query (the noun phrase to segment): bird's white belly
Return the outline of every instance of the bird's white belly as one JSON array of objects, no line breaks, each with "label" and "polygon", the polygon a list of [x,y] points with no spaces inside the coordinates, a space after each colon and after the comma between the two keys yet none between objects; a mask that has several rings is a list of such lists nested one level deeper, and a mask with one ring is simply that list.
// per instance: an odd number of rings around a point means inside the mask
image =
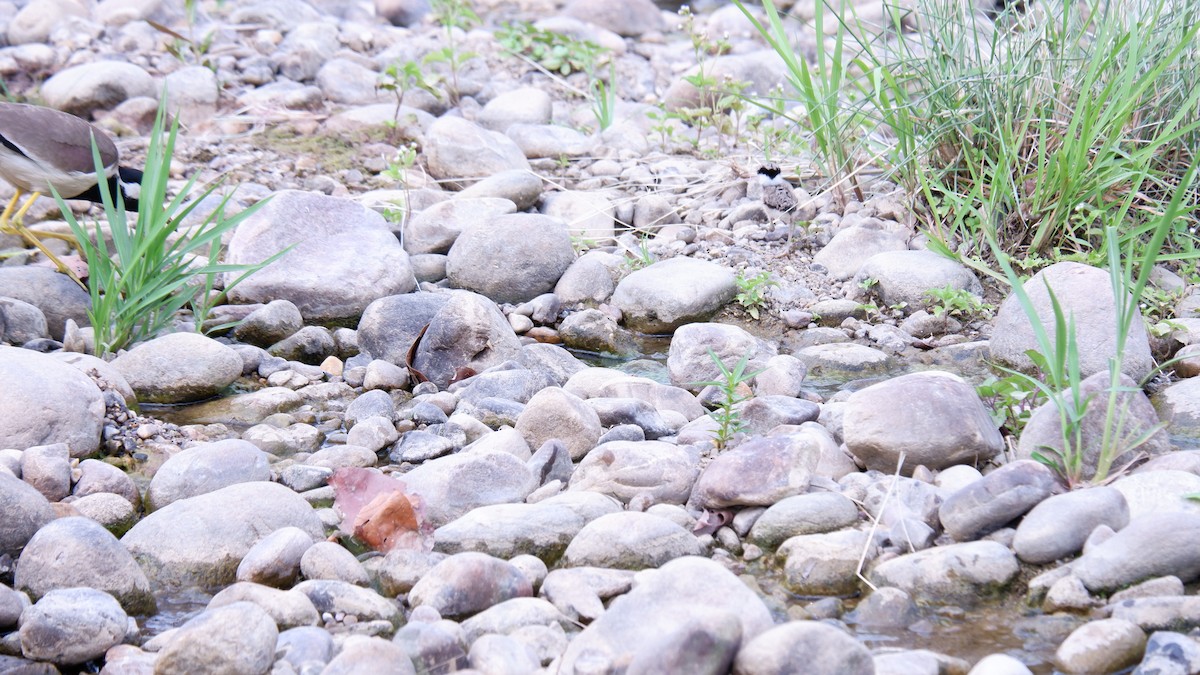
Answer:
[{"label": "bird's white belly", "polygon": [[[16,187],[31,192],[50,193],[51,185],[65,198],[73,197],[85,191],[97,183],[96,174],[75,172],[64,173],[48,170],[38,163],[0,146],[0,175]],[[111,176],[115,166],[105,173]]]}]

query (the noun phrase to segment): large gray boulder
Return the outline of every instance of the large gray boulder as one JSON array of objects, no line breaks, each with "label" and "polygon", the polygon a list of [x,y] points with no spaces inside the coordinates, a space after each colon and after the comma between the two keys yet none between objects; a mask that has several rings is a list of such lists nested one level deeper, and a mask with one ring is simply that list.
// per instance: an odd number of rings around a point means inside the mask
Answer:
[{"label": "large gray boulder", "polygon": [[212,397],[231,384],[242,374],[243,360],[232,348],[206,336],[195,333],[172,333],[143,343],[113,359],[112,365],[127,381],[140,401],[154,403],[176,403],[201,400]]},{"label": "large gray boulder", "polygon": [[[1074,320],[1080,372],[1083,378],[1108,369],[1109,358],[1115,354],[1117,332],[1115,303],[1109,273],[1098,268],[1074,262],[1059,262],[1038,272],[1023,285],[1051,342],[1056,339],[1055,322],[1048,287],[1052,290],[1067,321]],[[991,356],[1000,363],[1027,372],[1033,371],[1033,364],[1025,351],[1039,349],[1030,321],[1016,295],[1010,295],[1001,305],[996,315],[989,345]],[[1154,366],[1143,318],[1135,309],[1123,352],[1122,372],[1136,381],[1141,381]]]},{"label": "large gray boulder", "polygon": [[623,312],[625,325],[632,330],[644,333],[656,334],[671,333],[684,324],[705,321],[733,299],[737,292],[733,271],[715,263],[687,257],[677,257],[656,263],[634,272],[619,282],[612,296],[612,303]]},{"label": "large gray boulder", "polygon": [[536,214],[508,214],[494,217],[467,228],[458,237],[449,251],[446,263],[447,278],[453,286],[477,292],[499,303],[518,303],[527,301],[552,290],[575,257],[568,228],[558,219]]},{"label": "large gray boulder", "polygon": [[54,358],[34,351],[0,345],[0,448],[22,449],[61,442],[67,445],[72,457],[82,457],[93,453],[99,448],[101,431],[104,424],[105,406],[103,396],[93,381],[77,369]]},{"label": "large gray boulder", "polygon": [[[295,246],[281,258],[234,287],[230,292],[231,301],[242,304],[265,303],[278,299],[289,300],[299,308],[306,321],[333,321],[359,316],[374,299],[412,291],[417,284],[407,255],[381,215],[351,200],[298,191],[285,191],[273,195],[270,202],[239,224],[228,245],[227,262],[254,265],[290,247]],[[238,275],[229,273],[226,284]]]},{"label": "large gray boulder", "polygon": [[843,417],[843,437],[849,452],[870,469],[891,473],[896,471],[899,457],[905,455],[901,474],[910,475],[918,464],[936,470],[959,464],[986,461],[1003,449],[1003,440],[990,415],[972,385],[955,375],[939,371],[926,371],[899,376],[867,387],[852,394],[847,401]]},{"label": "large gray boulder", "polygon": [[315,539],[323,538],[323,529],[319,518],[304,498],[280,484],[268,482],[252,482],[232,485],[218,490],[175,502],[147,516],[120,539],[146,572],[151,581],[161,587],[175,588],[196,585],[208,587],[234,583],[238,564],[254,544],[277,529],[290,526],[298,527]]},{"label": "large gray boulder", "polygon": [[450,298],[430,319],[429,326],[421,340],[414,359],[414,367],[442,389],[451,383],[520,356],[520,341],[494,302],[478,294],[461,291],[451,294]]}]

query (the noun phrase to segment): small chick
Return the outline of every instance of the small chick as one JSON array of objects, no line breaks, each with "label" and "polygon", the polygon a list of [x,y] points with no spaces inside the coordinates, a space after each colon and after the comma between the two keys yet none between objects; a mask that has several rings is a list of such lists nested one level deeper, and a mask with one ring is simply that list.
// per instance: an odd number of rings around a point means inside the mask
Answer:
[{"label": "small chick", "polygon": [[796,220],[811,220],[814,214],[812,205],[809,201],[809,195],[801,189],[799,195],[789,182],[781,174],[781,169],[774,165],[764,165],[758,169],[757,176],[762,188],[762,201],[772,217],[786,221],[789,226],[787,244],[783,253],[790,253]]}]

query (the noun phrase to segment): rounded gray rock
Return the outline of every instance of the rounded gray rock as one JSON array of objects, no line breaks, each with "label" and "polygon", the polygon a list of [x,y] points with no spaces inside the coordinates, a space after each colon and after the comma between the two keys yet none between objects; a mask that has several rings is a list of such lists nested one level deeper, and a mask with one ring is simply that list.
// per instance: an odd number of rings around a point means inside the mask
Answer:
[{"label": "rounded gray rock", "polygon": [[875,669],[870,651],[846,632],[828,624],[816,621],[791,621],[768,630],[747,643],[738,652],[733,669],[734,675],[782,675],[801,672],[812,675],[874,675]]},{"label": "rounded gray rock", "polygon": [[946,604],[969,604],[988,594],[1000,590],[1016,577],[1019,567],[1016,558],[1008,548],[998,542],[985,540],[937,547],[904,555],[884,561],[870,571],[869,576],[876,585],[895,586],[907,592],[918,602]]},{"label": "rounded gray rock", "polygon": [[273,663],[278,630],[272,617],[256,604],[242,601],[207,610],[183,624],[172,636],[160,652],[155,667],[156,672],[238,673],[246,675],[261,675],[269,672]]},{"label": "rounded gray rock", "polygon": [[538,447],[550,440],[558,440],[566,446],[573,460],[581,459],[593,449],[602,432],[601,422],[596,411],[582,399],[558,387],[552,387],[541,390],[531,398],[517,419],[516,429],[524,438],[530,447]]},{"label": "rounded gray rock", "polygon": [[1125,527],[1130,519],[1129,509],[1122,494],[1110,486],[1096,486],[1049,497],[1029,511],[1018,526],[1012,543],[1013,550],[1022,561],[1033,564],[1044,564],[1078,554],[1091,533],[1098,525],[1106,525],[1117,532]]},{"label": "rounded gray rock", "polygon": [[749,532],[749,541],[766,549],[773,549],[792,536],[836,531],[857,524],[859,516],[858,508],[852,500],[838,493],[828,492],[814,492],[788,497],[770,505],[754,523]]},{"label": "rounded gray rock", "polygon": [[712,509],[719,509],[731,506],[769,506],[784,499],[807,491],[822,454],[823,444],[806,430],[799,433],[767,437],[755,436],[730,450],[722,452],[710,462],[698,479],[693,497],[698,505]]},{"label": "rounded gray rock", "polygon": [[1193,545],[1200,537],[1200,514],[1192,512],[1163,512],[1131,519],[1128,525],[1101,543],[1088,548],[1072,567],[1073,573],[1082,581],[1090,592],[1103,592],[1116,590],[1153,577],[1173,574],[1186,584],[1200,577],[1200,548]]},{"label": "rounded gray rock", "polygon": [[637,570],[660,566],[676,558],[701,555],[704,549],[695,536],[673,521],[647,513],[632,511],[623,511],[602,516],[586,524],[572,540],[563,555],[563,565],[570,567],[586,566]]},{"label": "rounded gray rock", "polygon": [[319,518],[305,499],[284,486],[269,482],[237,483],[218,490],[175,502],[148,515],[120,539],[138,561],[153,582],[167,588],[194,585],[213,586],[234,582],[239,562],[263,535],[288,526],[297,526],[316,540],[324,537]]},{"label": "rounded gray rock", "polygon": [[623,314],[625,325],[632,330],[652,334],[671,333],[684,324],[705,321],[735,297],[737,290],[732,271],[716,263],[687,257],[676,257],[650,265],[629,275],[619,282],[610,300]]},{"label": "rounded gray rock", "polygon": [[[449,251],[446,263],[446,274],[452,286],[477,292],[499,303],[517,303],[527,301],[552,290],[575,257],[567,226],[560,220],[536,214],[512,214],[493,217],[488,221],[467,227],[458,237]],[[497,256],[496,251],[504,251],[504,255]]]},{"label": "rounded gray rock", "polygon": [[569,482],[571,491],[589,491],[609,495],[626,503],[639,496],[646,497],[655,503],[685,504],[699,473],[699,457],[676,445],[662,441],[610,441],[597,446],[581,460],[570,475]]},{"label": "rounded gray rock", "polygon": [[426,160],[430,175],[439,180],[446,180],[459,187],[476,183],[479,179],[507,171],[518,170],[530,173],[530,166],[522,151],[513,141],[500,133],[488,130],[461,117],[444,116],[437,119],[426,132],[425,146],[427,150]]},{"label": "rounded gray rock", "polygon": [[906,459],[900,473],[909,476],[918,464],[936,470],[962,463],[969,463],[989,459],[1004,448],[1001,436],[974,387],[955,375],[938,371],[926,371],[895,377],[855,392],[847,400],[843,420],[843,437],[848,450],[869,469],[891,473],[896,471],[898,458],[902,452]]},{"label": "rounded gray rock", "polygon": [[253,444],[241,439],[227,439],[222,441],[196,444],[169,457],[154,475],[146,492],[147,509],[151,511],[160,509],[176,501],[214,491],[233,484],[257,481],[270,481],[271,475],[267,455]]},{"label": "rounded gray rock", "polygon": [[125,547],[99,523],[85,517],[66,517],[49,522],[31,538],[21,555],[15,577],[15,588],[28,592],[35,600],[58,588],[89,587],[111,594],[129,614],[153,614],[156,604],[148,579]]},{"label": "rounded gray rock", "polygon": [[13,347],[0,346],[0,382],[4,382],[0,402],[0,447],[22,449],[56,443],[66,443],[72,457],[83,457],[98,450],[104,421],[105,407],[102,394],[90,378],[73,367],[41,353]]},{"label": "rounded gray rock", "polygon": [[466,552],[450,556],[433,567],[414,585],[408,596],[411,607],[428,606],[437,610],[440,615],[448,617],[465,617],[475,614],[506,600],[519,597],[532,597],[532,588],[529,581],[520,570],[508,562],[482,553]]},{"label": "rounded gray rock", "polygon": [[102,656],[109,648],[122,642],[129,627],[127,614],[113,597],[102,591],[89,588],[66,588],[51,591],[23,613],[19,632],[21,651],[26,658],[64,665],[74,665]]},{"label": "rounded gray rock", "polygon": [[954,493],[944,500],[939,509],[939,517],[947,534],[959,542],[978,538],[1004,526],[1022,515],[1056,492],[1061,490],[1056,475],[1047,466],[1032,460],[1019,460],[1000,467]]},{"label": "rounded gray rock", "polygon": [[234,350],[208,337],[193,333],[173,333],[145,342],[113,360],[111,365],[124,376],[142,402],[175,403],[200,400],[214,396],[237,379],[242,373],[242,360]]}]

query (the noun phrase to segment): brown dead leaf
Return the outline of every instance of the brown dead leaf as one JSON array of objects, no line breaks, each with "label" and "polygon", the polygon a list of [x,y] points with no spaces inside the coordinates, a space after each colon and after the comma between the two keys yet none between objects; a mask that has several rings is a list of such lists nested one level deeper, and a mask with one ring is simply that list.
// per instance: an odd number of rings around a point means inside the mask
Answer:
[{"label": "brown dead leaf", "polygon": [[374,549],[385,552],[398,547],[432,549],[432,529],[424,521],[423,504],[417,495],[408,494],[404,482],[369,469],[351,467],[336,470],[328,481],[335,491],[334,507],[342,516],[341,530],[360,539]]}]

